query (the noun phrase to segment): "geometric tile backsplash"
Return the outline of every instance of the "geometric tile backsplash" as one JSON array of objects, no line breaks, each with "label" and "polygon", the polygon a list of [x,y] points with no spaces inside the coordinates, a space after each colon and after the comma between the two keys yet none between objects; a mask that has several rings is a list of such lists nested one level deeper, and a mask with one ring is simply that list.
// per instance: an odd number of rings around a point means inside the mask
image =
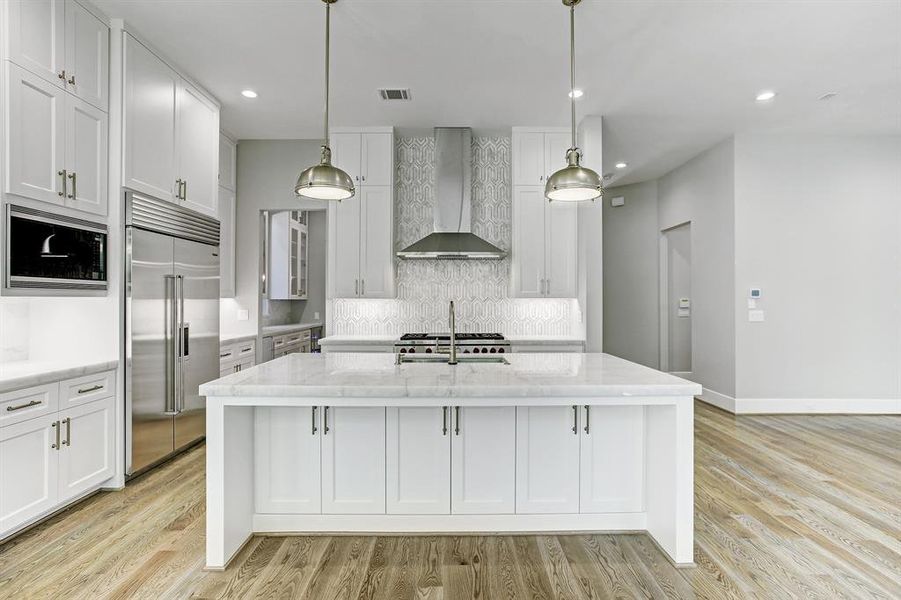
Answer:
[{"label": "geometric tile backsplash", "polygon": [[[501,260],[396,260],[397,299],[384,300],[364,299],[339,299],[331,301],[333,334],[394,335],[409,331],[446,331],[448,327],[448,301],[455,300],[457,330],[498,332],[508,335],[577,335],[581,316],[577,299],[522,299],[509,297],[510,269],[509,257]],[[511,170],[511,140],[504,137],[474,137],[472,145],[472,232],[508,252],[511,247],[512,204]],[[395,249],[400,250],[432,232],[434,194],[434,139],[430,137],[397,138],[395,149]]]}]

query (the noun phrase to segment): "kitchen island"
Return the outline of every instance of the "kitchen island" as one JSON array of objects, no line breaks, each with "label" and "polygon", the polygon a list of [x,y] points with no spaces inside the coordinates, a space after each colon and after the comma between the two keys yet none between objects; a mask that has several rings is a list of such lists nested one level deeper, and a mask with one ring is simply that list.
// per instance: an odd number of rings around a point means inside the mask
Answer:
[{"label": "kitchen island", "polygon": [[686,566],[693,562],[693,396],[701,392],[700,385],[605,354],[509,354],[495,362],[425,363],[397,364],[391,354],[332,353],[319,355],[293,354],[203,385],[199,391],[207,398],[207,568],[221,570],[254,533],[376,533],[587,532],[646,531],[673,563]]}]

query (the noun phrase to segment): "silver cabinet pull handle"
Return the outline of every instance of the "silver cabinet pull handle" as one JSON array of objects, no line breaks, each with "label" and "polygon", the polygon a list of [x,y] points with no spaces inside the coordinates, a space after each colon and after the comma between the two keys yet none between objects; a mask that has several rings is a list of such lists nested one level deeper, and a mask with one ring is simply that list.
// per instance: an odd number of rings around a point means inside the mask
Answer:
[{"label": "silver cabinet pull handle", "polygon": [[87,388],[78,389],[77,392],[79,394],[87,393],[103,389],[104,387],[105,386],[99,384],[91,387]]},{"label": "silver cabinet pull handle", "polygon": [[55,443],[52,444],[50,448],[59,450],[60,444],[60,429],[59,425],[60,425],[59,421],[55,421],[57,422],[53,422],[51,426],[55,429]]},{"label": "silver cabinet pull handle", "polygon": [[69,84],[74,85],[75,85],[76,82],[74,73],[69,77],[68,82]]},{"label": "silver cabinet pull handle", "polygon": [[316,405],[311,407],[311,412],[312,430],[311,435],[316,435],[317,431],[318,431],[316,421],[316,415],[317,409]]},{"label": "silver cabinet pull handle", "polygon": [[590,434],[590,405],[584,405],[585,413],[585,421],[584,430],[585,434]]},{"label": "silver cabinet pull handle", "polygon": [[443,412],[442,421],[442,435],[445,436],[447,435],[447,422],[448,408],[449,407],[445,406],[441,408]]},{"label": "silver cabinet pull handle", "polygon": [[359,295],[359,280],[357,279],[355,279],[355,290],[354,294],[357,295]]},{"label": "silver cabinet pull handle", "polygon": [[328,423],[329,406],[325,406],[323,409],[323,423],[324,425],[323,430],[323,434],[327,436],[330,429]]},{"label": "silver cabinet pull handle", "polygon": [[365,279],[361,279],[361,288],[360,295],[365,295]]},{"label": "silver cabinet pull handle", "polygon": [[61,190],[57,193],[61,197],[66,196],[67,188],[66,170],[61,170],[57,173],[61,180]]},{"label": "silver cabinet pull handle", "polygon": [[61,444],[64,445],[71,446],[71,418],[67,416],[63,421],[66,425],[66,439]]},{"label": "silver cabinet pull handle", "polygon": [[66,74],[65,70],[64,70],[59,73],[58,74],[58,78],[64,80],[66,79]]},{"label": "silver cabinet pull handle", "polygon": [[182,193],[181,198],[182,200],[186,200],[187,190],[187,181],[183,179],[182,184]]},{"label": "silver cabinet pull handle", "polygon": [[574,435],[578,435],[578,426],[577,422],[578,416],[578,407],[575,405],[572,406],[573,412],[573,425],[572,430]]},{"label": "silver cabinet pull handle", "polygon": [[76,172],[72,172],[67,174],[67,178],[72,181],[72,193],[67,195],[68,198],[73,199],[77,198],[76,177]]},{"label": "silver cabinet pull handle", "polygon": [[454,407],[455,413],[455,435],[459,436],[461,431],[460,424],[460,409],[459,405]]},{"label": "silver cabinet pull handle", "polygon": [[177,199],[181,199],[181,184],[182,180],[179,178],[180,179],[176,179],[176,186],[175,195]]},{"label": "silver cabinet pull handle", "polygon": [[38,400],[33,400],[24,404],[13,406],[11,405],[6,407],[6,411],[10,412],[23,409],[42,404],[42,402]]},{"label": "silver cabinet pull handle", "polygon": [[232,355],[231,354],[230,352],[226,353],[220,353],[220,358],[226,358]]}]

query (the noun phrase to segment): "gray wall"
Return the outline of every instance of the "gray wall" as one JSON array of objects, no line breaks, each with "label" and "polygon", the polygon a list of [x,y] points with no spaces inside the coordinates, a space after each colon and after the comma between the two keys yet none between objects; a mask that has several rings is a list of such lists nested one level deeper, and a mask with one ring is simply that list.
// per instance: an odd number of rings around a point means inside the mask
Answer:
[{"label": "gray wall", "polygon": [[[659,367],[658,342],[658,272],[657,180],[607,189],[603,205],[603,346],[605,352],[654,368]],[[612,208],[610,199],[622,196],[626,205]]]},{"label": "gray wall", "polygon": [[660,316],[666,319],[668,355],[665,365],[669,372],[691,373],[692,369],[692,338],[691,307],[684,314],[679,304],[682,298],[691,299],[691,223],[686,223],[664,232],[667,253],[666,286],[666,317]]},{"label": "gray wall", "polygon": [[[901,398],[901,183],[901,136],[842,137],[770,135],[742,135],[736,137],[736,275],[735,286],[737,393],[739,398]],[[763,288],[759,308],[765,310],[765,322],[747,322],[747,300],[749,287]]]},{"label": "gray wall", "polygon": [[[325,204],[296,198],[293,192],[294,183],[301,170],[319,161],[319,149],[321,142],[317,140],[243,140],[238,143],[237,160],[236,241],[236,297],[221,301],[221,335],[257,333],[258,323],[259,228],[260,211],[266,209],[324,208]],[[249,310],[249,321],[237,321],[236,312],[241,309]]]}]

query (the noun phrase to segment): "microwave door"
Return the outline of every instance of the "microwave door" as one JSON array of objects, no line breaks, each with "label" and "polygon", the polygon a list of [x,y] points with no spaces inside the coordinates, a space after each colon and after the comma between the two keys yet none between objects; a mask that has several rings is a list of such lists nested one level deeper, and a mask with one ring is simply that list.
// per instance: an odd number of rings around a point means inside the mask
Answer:
[{"label": "microwave door", "polygon": [[132,474],[154,464],[174,451],[175,374],[176,370],[175,335],[175,280],[173,272],[173,258],[174,238],[134,228],[128,228],[128,247],[130,292],[128,299],[128,317],[129,355],[127,359],[127,393],[130,412],[130,444],[131,458],[127,473]]}]

